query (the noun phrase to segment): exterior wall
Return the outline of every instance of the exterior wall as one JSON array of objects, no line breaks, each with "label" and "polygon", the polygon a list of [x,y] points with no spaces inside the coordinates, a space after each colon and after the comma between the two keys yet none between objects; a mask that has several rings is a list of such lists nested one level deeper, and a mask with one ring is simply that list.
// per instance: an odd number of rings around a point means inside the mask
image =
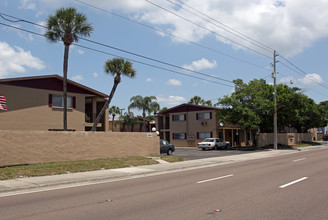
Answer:
[{"label": "exterior wall", "polygon": [[[277,143],[279,144],[292,146],[297,144],[302,141],[306,141],[309,142],[313,141],[313,135],[310,133],[278,133],[277,139]],[[274,134],[272,133],[261,133],[258,137],[258,145],[256,146],[261,147],[271,145],[273,145],[274,139]]]},{"label": "exterior wall", "polygon": [[[22,87],[3,85],[0,84],[0,93],[6,96],[8,112],[0,111],[0,130],[38,130],[59,129],[63,129],[63,108],[57,107],[49,107],[48,104],[49,94],[55,94],[62,95],[62,92],[47,90],[37,89]],[[84,115],[85,103],[85,95],[76,93],[68,93],[68,96],[76,96],[76,109],[70,108],[68,110],[68,129],[74,129],[77,131],[84,131],[85,113]]]},{"label": "exterior wall", "polygon": [[[212,137],[217,137],[217,120],[215,120],[216,116],[215,111],[211,110],[206,110],[202,111],[182,112],[177,113],[173,113],[169,114],[170,122],[170,132],[171,136],[169,141],[176,146],[181,147],[196,147],[198,142],[199,142],[203,139],[197,139],[197,133],[202,132],[208,132],[212,133]],[[197,113],[205,113],[210,111],[212,114],[212,119],[201,120],[201,119],[197,120]],[[186,120],[182,121],[172,121],[172,116],[178,114],[186,114]],[[184,140],[174,139],[173,136],[174,133],[186,133],[186,139]]]},{"label": "exterior wall", "polygon": [[0,149],[0,166],[53,162],[97,159],[98,158],[119,158],[129,156],[146,156],[159,154],[159,137],[154,133],[143,133],[99,132],[64,132],[42,131],[16,131],[0,131],[0,138],[1,142]]}]

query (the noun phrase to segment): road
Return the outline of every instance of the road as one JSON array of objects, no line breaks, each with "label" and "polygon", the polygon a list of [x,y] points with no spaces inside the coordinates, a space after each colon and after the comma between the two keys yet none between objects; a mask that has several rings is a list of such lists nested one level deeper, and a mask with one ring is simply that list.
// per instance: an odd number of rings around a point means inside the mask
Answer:
[{"label": "road", "polygon": [[[208,150],[204,151],[200,150],[197,148],[189,148],[183,147],[185,148],[179,147],[178,147],[175,149],[175,153],[174,151],[173,156],[183,157],[188,159],[191,160],[206,158],[215,157],[219,157],[244,154],[255,152],[255,150],[239,150],[235,149],[223,150],[222,149],[218,150]],[[257,150],[257,152],[260,151],[262,150]]]},{"label": "road", "polygon": [[1,219],[135,219],[269,219],[328,219],[327,201],[328,197],[328,174],[327,170],[328,164],[328,149],[319,149],[282,156],[203,168],[135,179],[57,190],[4,197],[0,198],[0,207]]}]

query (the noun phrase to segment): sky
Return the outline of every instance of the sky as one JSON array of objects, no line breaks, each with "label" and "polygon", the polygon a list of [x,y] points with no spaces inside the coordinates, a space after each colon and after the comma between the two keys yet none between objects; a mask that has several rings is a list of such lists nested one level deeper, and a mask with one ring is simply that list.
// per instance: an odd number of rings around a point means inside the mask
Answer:
[{"label": "sky", "polygon": [[[87,41],[82,38],[69,48],[68,78],[79,83],[109,95],[115,78],[104,72],[104,65],[107,60],[120,57],[130,60],[137,72],[135,78],[122,77],[122,81],[118,86],[111,104],[127,111],[131,97],[136,95],[147,96],[155,96],[161,108],[165,107],[169,108],[187,102],[196,95],[215,104],[218,99],[231,94],[234,90],[233,80],[240,78],[247,84],[250,80],[264,78],[268,83],[273,84],[273,51],[277,52],[276,63],[277,83],[284,83],[291,87],[298,87],[317,103],[328,100],[328,1],[318,0],[249,0],[245,1],[233,0],[101,0],[0,0],[0,78],[9,78],[57,74],[63,76],[63,64],[64,46],[62,42],[52,43],[41,36],[45,33],[46,18],[61,7],[73,7],[85,15],[94,29]],[[13,27],[30,31],[22,31]]]}]

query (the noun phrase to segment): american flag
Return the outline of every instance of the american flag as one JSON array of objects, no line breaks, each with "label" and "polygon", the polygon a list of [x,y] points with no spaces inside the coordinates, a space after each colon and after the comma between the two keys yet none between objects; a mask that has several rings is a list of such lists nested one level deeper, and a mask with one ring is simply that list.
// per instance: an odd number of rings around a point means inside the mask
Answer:
[{"label": "american flag", "polygon": [[0,94],[0,112],[2,110],[3,111],[7,111],[6,99],[5,96]]}]

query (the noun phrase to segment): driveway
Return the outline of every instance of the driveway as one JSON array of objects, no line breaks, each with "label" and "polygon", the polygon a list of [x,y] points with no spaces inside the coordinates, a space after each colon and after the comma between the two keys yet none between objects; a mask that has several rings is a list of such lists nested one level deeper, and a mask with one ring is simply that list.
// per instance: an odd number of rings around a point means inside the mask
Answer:
[{"label": "driveway", "polygon": [[254,150],[237,150],[233,149],[229,150],[208,150],[204,151],[200,150],[197,148],[190,148],[180,147],[176,147],[173,156],[176,156],[186,158],[190,160],[200,159],[214,157],[218,157],[236,155],[245,154],[254,152]]}]

